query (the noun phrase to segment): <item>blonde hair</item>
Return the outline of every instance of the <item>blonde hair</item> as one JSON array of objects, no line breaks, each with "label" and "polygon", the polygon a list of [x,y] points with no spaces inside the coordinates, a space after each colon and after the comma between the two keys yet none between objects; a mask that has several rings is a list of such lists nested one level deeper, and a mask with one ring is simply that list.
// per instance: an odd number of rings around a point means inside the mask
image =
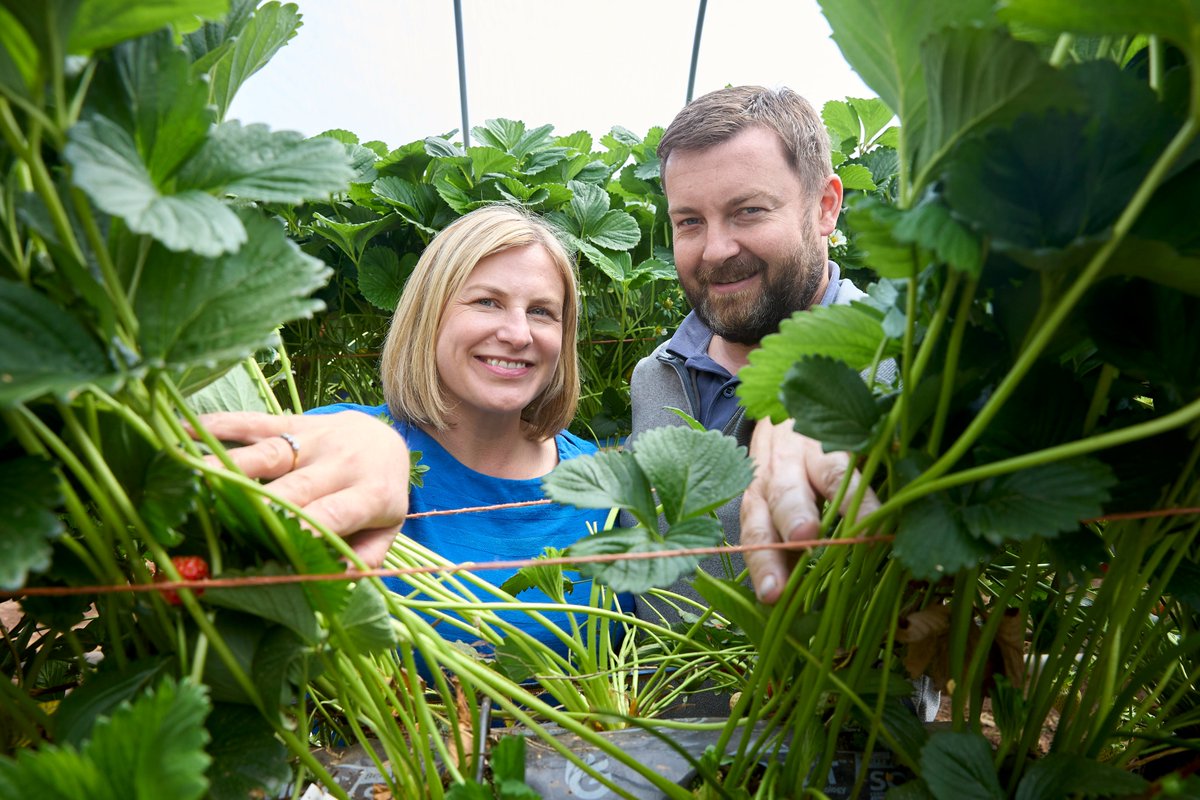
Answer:
[{"label": "blonde hair", "polygon": [[804,98],[789,88],[773,90],[758,86],[738,86],[716,90],[692,101],[679,112],[664,133],[656,149],[664,176],[669,156],[676,149],[684,151],[704,150],[727,141],[749,127],[759,126],[775,132],[783,142],[803,188],[809,192],[820,191],[832,171],[829,137],[820,116]]},{"label": "blonde hair", "polygon": [[580,391],[577,358],[578,289],[571,257],[551,225],[518,207],[500,204],[479,208],[457,219],[436,235],[419,260],[406,285],[392,319],[382,354],[381,377],[387,406],[394,418],[428,425],[440,430],[446,428],[454,404],[447,398],[436,365],[436,340],[449,301],[459,294],[477,264],[486,257],[515,248],[539,244],[547,252],[562,277],[564,292],[561,351],[551,382],[522,411],[526,437],[537,442],[552,437],[568,425],[575,413]]}]

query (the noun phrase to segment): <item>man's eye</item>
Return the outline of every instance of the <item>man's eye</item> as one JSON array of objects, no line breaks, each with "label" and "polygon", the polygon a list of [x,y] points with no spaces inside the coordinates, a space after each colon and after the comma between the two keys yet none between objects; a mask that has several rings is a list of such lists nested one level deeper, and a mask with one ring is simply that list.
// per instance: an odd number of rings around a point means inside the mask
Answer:
[{"label": "man's eye", "polygon": [[699,224],[700,220],[694,217],[684,218],[676,220],[675,225],[676,228],[690,227]]}]

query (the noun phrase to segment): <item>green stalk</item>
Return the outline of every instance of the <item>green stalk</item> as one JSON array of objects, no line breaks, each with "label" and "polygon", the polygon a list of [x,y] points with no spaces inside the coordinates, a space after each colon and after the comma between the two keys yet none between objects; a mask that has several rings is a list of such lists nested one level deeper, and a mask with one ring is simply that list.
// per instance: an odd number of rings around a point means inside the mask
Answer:
[{"label": "green stalk", "polygon": [[[112,530],[122,533],[125,528],[123,520],[117,509],[109,502],[109,496],[95,479],[91,470],[86,468],[74,452],[35,415],[23,406],[19,406],[16,411],[19,418],[37,434],[50,451],[71,473],[80,483],[96,505],[101,517]],[[108,549],[108,543],[97,539],[92,550],[99,556]],[[124,577],[114,560],[111,565],[114,572],[109,577],[116,581],[124,580]],[[134,564],[133,569],[141,569],[141,573],[148,581],[149,575],[140,564]],[[133,552],[130,541],[122,542]],[[86,512],[80,507],[79,513],[86,516]],[[69,497],[70,493],[64,489],[64,496]]]},{"label": "green stalk", "polygon": [[1082,429],[1084,435],[1090,434],[1094,429],[1100,417],[1104,412],[1107,406],[1109,393],[1114,380],[1119,374],[1119,369],[1105,362],[1102,366],[1089,406]]},{"label": "green stalk", "polygon": [[847,536],[853,536],[870,529],[905,505],[931,493],[1029,468],[1080,456],[1158,435],[1188,424],[1200,418],[1200,398],[1178,410],[1159,418],[1077,441],[990,463],[942,477],[927,479],[930,473],[926,473],[892,496],[883,507],[855,523]]},{"label": "green stalk", "polygon": [[[887,637],[883,650],[883,662],[881,666],[881,685],[874,711],[869,721],[867,741],[863,753],[863,761],[868,763],[874,750],[879,731],[884,728],[883,721],[884,706],[887,699],[886,685],[893,656],[896,626],[891,624],[888,629]],[[867,770],[861,770],[850,795],[857,797],[861,791],[868,774]],[[896,592],[891,618],[899,619],[902,596]]]},{"label": "green stalk", "polygon": [[599,749],[609,757],[632,769],[673,800],[691,800],[691,793],[657,773],[652,766],[643,764],[631,755],[619,749],[590,728],[556,711],[538,698],[469,658],[464,657],[456,651],[447,651],[443,663],[455,673],[466,677],[493,697],[493,701],[519,722],[532,730],[543,741],[611,791],[625,797],[631,797],[588,764],[583,763],[577,755],[554,737],[547,735],[530,712],[538,714],[578,737],[587,744]]},{"label": "green stalk", "polygon": [[1161,92],[1165,73],[1164,46],[1160,37],[1156,35],[1149,35],[1147,43],[1147,49],[1149,56],[1149,85],[1156,93]]},{"label": "green stalk", "polygon": [[978,276],[972,276],[965,286],[956,311],[955,321],[948,343],[937,408],[933,420],[927,452],[935,458],[939,450],[946,423],[955,386],[954,378],[957,374],[957,369],[970,310],[979,282]]},{"label": "green stalk", "polygon": [[123,330],[117,331],[127,345],[136,352],[139,327],[138,319],[108,251],[107,245],[100,231],[88,200],[79,189],[73,189],[70,194],[75,206],[77,216],[94,255],[103,280],[103,285]]},{"label": "green stalk", "polygon": [[0,134],[20,161],[28,168],[34,189],[45,204],[53,227],[61,242],[67,249],[71,258],[81,265],[87,263],[74,234],[68,216],[41,155],[40,148],[36,146],[36,136],[31,136],[28,141],[22,134],[7,100],[0,99]]},{"label": "green stalk", "polygon": [[[952,596],[957,600],[951,606],[948,665],[950,675],[965,677],[966,654],[969,632],[974,623],[974,588],[979,581],[979,568],[972,568],[955,575],[954,590]],[[956,685],[951,693],[952,705],[952,720],[955,731],[961,730],[962,723],[966,717],[966,704],[971,689],[964,681],[963,685]]]},{"label": "green stalk", "polygon": [[[303,413],[304,409],[300,399],[291,364],[283,338],[281,330],[277,329],[278,346],[277,351],[281,364],[281,371],[285,378],[293,412],[297,414]],[[282,414],[282,409],[266,381],[256,360],[248,359],[254,366],[254,371],[266,391],[265,397],[270,398],[273,413]]]},{"label": "green stalk", "polygon": [[[917,290],[917,277],[910,278],[907,302],[908,323],[905,334],[905,350],[904,361],[906,373],[902,380],[903,384],[901,398],[892,408],[861,472],[861,481],[848,509],[847,519],[857,519],[858,511],[880,465],[890,452],[892,439],[896,428],[906,416],[908,399],[922,377],[939,339],[958,280],[956,273],[943,289],[937,309],[915,358],[911,355],[913,331],[916,316],[915,297]],[[906,448],[911,432],[907,432],[904,437]],[[854,526],[854,530],[859,530],[861,526]],[[848,532],[847,536],[855,535]]]},{"label": "green stalk", "polygon": [[1074,35],[1070,33],[1061,33],[1058,38],[1049,60],[1049,64],[1054,67],[1061,67],[1066,61],[1070,54],[1074,41]]},{"label": "green stalk", "polygon": [[[912,271],[907,280],[906,305],[906,321],[902,344],[901,372],[902,390],[890,423],[895,420],[894,424],[889,424],[887,436],[881,438],[887,441],[898,424],[902,431],[899,444],[898,457],[903,458],[906,453],[907,441],[912,434],[908,423],[909,413],[908,402],[917,379],[913,373],[919,369],[914,363],[914,342],[917,323],[917,296],[919,292],[919,273],[916,262],[919,256],[917,248],[914,244],[910,249],[913,264]],[[937,337],[932,335],[927,337],[927,341]]]}]

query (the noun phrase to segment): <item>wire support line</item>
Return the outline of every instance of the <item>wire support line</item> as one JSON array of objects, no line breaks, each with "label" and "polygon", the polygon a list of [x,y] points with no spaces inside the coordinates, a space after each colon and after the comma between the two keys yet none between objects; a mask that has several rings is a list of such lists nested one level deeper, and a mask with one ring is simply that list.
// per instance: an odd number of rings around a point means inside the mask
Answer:
[{"label": "wire support line", "polygon": [[335,573],[269,575],[182,581],[165,581],[142,584],[99,585],[71,587],[35,587],[11,591],[0,591],[0,599],[16,599],[22,597],[131,593],[185,589],[197,590],[253,587],[288,584],[359,580],[365,578],[399,577],[429,574],[451,574],[489,570],[549,566],[571,566],[589,563],[605,563],[698,555],[750,552],[768,550],[806,550],[826,546],[846,546],[890,542],[895,538],[890,535],[768,543],[752,545],[720,546],[701,548],[686,548],[648,552],[601,554],[588,556],[526,559],[502,561],[470,562],[415,567],[351,570]]},{"label": "wire support line", "polygon": [[1193,508],[1176,508],[1129,512],[1120,512],[1089,519],[1081,520],[1081,524],[1087,524],[1101,522],[1123,521],[1175,516],[1182,516],[1200,514],[1200,507]]},{"label": "wire support line", "polygon": [[554,502],[548,499],[524,501],[485,506],[417,512],[406,515],[405,519],[412,519],[439,516],[455,515],[463,513],[476,513],[489,511],[548,505]]},{"label": "wire support line", "polygon": [[[519,569],[538,566],[572,566],[591,563],[607,563],[663,558],[742,553],[771,550],[799,551],[831,546],[847,546],[886,543],[895,540],[893,535],[820,539],[744,545],[728,545],[699,548],[686,548],[648,552],[600,554],[588,556],[526,559],[502,561],[474,562],[387,569],[352,570],[336,573],[296,574],[231,578],[216,578],[194,581],[166,581],[141,584],[98,585],[71,587],[32,587],[15,590],[0,590],[0,600],[44,596],[54,597],[99,594],[132,593],[181,589],[210,589],[352,580],[427,574],[450,574],[500,569]],[[1086,523],[1200,514],[1200,506],[1121,513],[1080,521]],[[550,499],[515,503],[418,513],[406,517],[445,515],[550,504]]]}]

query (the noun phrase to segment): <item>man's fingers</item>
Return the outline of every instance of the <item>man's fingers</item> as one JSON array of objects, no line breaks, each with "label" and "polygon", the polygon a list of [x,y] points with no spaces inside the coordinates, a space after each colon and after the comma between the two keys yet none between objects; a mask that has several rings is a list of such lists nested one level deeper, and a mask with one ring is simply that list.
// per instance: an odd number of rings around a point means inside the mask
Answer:
[{"label": "man's fingers", "polygon": [[[771,604],[777,601],[789,574],[789,562],[783,550],[756,550],[743,553],[758,600],[764,603]],[[741,544],[746,545],[768,544],[780,541],[772,521],[769,505],[753,483],[743,496],[740,514],[741,526]]]},{"label": "man's fingers", "polygon": [[[812,450],[808,459],[807,470],[817,492],[828,500],[834,498],[845,478],[850,465],[849,455],[844,452],[823,453],[818,446]],[[861,483],[861,477],[855,470],[850,477],[850,481],[839,510],[844,516],[848,514],[851,502]],[[857,514],[860,518],[879,508],[879,501],[873,490],[868,488]]]}]

